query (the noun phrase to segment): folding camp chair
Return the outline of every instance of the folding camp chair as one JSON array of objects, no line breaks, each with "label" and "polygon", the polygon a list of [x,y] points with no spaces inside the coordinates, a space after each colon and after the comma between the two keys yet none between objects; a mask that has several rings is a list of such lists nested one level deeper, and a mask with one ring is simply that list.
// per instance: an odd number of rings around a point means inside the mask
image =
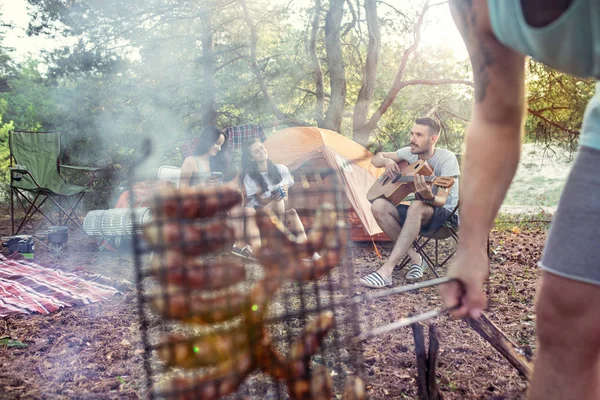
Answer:
[{"label": "folding camp chair", "polygon": [[181,168],[176,167],[172,166],[164,165],[158,168],[158,175],[157,180],[163,180],[171,182],[177,187],[179,186],[179,181],[181,172]]},{"label": "folding camp chair", "polygon": [[[25,224],[38,212],[52,225],[67,225],[71,222],[84,231],[77,218],[76,211],[85,193],[92,190],[91,185],[96,176],[91,177],[85,186],[77,185],[66,182],[60,172],[60,168],[91,172],[103,169],[60,165],[60,133],[54,132],[41,132],[9,131],[10,164],[11,218],[12,235],[18,234]],[[52,219],[49,212],[41,208],[49,198],[58,211],[58,219]],[[25,215],[15,230],[15,211],[16,203],[20,204]]]},{"label": "folding camp chair", "polygon": [[[439,241],[451,238],[458,244],[458,231],[459,227],[453,225],[449,222],[453,216],[458,212],[459,204],[457,204],[448,217],[445,223],[432,232],[424,232],[418,236],[416,240],[413,243],[413,247],[421,257],[425,260],[429,267],[436,277],[440,277],[437,270],[447,264],[456,251],[456,245],[440,262]],[[426,252],[426,247],[432,240],[433,241],[435,251],[433,260]],[[400,265],[400,270],[409,262],[410,258],[407,254]]]}]

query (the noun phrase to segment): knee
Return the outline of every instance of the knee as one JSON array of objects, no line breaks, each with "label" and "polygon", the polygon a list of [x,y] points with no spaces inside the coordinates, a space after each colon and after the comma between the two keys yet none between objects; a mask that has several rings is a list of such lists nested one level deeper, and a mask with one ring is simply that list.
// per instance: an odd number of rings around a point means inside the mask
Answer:
[{"label": "knee", "polygon": [[416,201],[411,202],[411,203],[408,208],[408,213],[415,214],[415,213],[422,214],[426,208],[427,206],[421,201],[416,200]]},{"label": "knee", "polygon": [[[545,273],[536,305],[536,329],[540,347],[546,350],[577,353],[578,357],[585,357],[586,353],[596,359],[600,348],[600,315],[597,311],[597,302],[591,299],[600,299],[600,288],[593,285],[581,283],[554,275]],[[595,296],[591,293],[596,292]]]},{"label": "knee", "polygon": [[381,221],[379,220],[386,219],[389,214],[389,207],[391,204],[386,200],[380,199],[376,199],[371,205],[371,209],[372,213],[376,220]]},{"label": "knee", "polygon": [[244,210],[244,216],[247,218],[252,218],[256,216],[256,210],[253,208],[245,207]]},{"label": "knee", "polygon": [[288,218],[298,218],[298,215],[296,210],[294,209],[289,209],[285,211],[285,216]]},{"label": "knee", "polygon": [[273,202],[273,207],[271,208],[277,212],[283,212],[285,209],[285,205],[284,200],[277,200]]}]

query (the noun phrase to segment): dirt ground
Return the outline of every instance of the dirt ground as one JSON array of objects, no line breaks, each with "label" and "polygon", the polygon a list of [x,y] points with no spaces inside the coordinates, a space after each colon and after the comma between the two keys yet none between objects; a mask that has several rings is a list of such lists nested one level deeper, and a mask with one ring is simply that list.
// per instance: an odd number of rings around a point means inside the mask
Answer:
[{"label": "dirt ground", "polygon": [[[27,344],[28,348],[10,348],[0,345],[0,399],[30,398],[35,399],[130,399],[145,398],[143,354],[134,284],[134,272],[132,255],[120,252],[99,251],[94,240],[72,230],[67,247],[59,253],[47,248],[41,243],[36,245],[36,261],[54,264],[67,271],[98,273],[120,282],[129,281],[132,289],[101,303],[64,309],[49,315],[34,315],[0,319],[0,337],[9,336]],[[493,233],[491,240],[492,266],[489,318],[529,354],[535,353],[533,300],[540,272],[535,265],[540,256],[545,236],[544,230],[508,230]],[[527,383],[510,364],[463,322],[443,317],[435,321],[440,331],[440,350],[436,380],[445,399],[523,399]],[[409,327],[365,341],[362,346],[363,377],[371,399],[411,399],[417,397],[414,345]],[[417,293],[383,298],[364,305],[360,312],[362,327],[389,323],[407,314],[439,307],[439,296],[434,288]],[[378,260],[371,244],[358,244],[351,250],[357,277],[374,270]],[[0,227],[2,236],[9,234],[8,214],[4,212]],[[398,285],[404,284],[404,271],[395,271],[394,282]],[[389,243],[380,246],[381,256],[386,257],[390,249]]]}]

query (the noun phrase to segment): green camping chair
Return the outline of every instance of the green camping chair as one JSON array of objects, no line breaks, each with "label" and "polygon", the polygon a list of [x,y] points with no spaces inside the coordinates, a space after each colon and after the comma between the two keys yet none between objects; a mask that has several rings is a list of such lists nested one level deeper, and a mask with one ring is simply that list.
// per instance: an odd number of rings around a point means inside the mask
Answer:
[{"label": "green camping chair", "polygon": [[[67,168],[81,171],[94,172],[103,168],[76,167],[64,165],[60,165],[60,133],[52,132],[40,132],[10,131],[9,136],[10,162],[11,218],[12,234],[18,234],[25,224],[38,212],[52,225],[67,225],[70,221],[83,231],[82,227],[77,218],[76,211],[85,193],[92,190],[91,185],[95,177],[91,178],[85,186],[70,184],[60,175],[60,168]],[[58,210],[58,219],[53,219],[41,207],[49,199]],[[20,204],[25,214],[15,231],[15,211],[16,203]]]}]

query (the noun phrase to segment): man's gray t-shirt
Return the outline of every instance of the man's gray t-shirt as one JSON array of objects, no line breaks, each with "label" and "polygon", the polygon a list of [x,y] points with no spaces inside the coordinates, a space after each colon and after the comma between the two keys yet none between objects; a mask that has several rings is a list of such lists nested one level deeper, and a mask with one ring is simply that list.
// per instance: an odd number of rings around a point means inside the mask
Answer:
[{"label": "man's gray t-shirt", "polygon": [[[458,178],[460,174],[459,164],[455,154],[447,150],[437,148],[433,156],[429,159],[427,161],[434,170],[434,175],[441,177],[450,177],[448,176],[457,177],[453,185],[450,189],[449,194],[444,207],[452,211],[458,203],[459,195],[459,182]],[[412,154],[409,147],[405,147],[398,150],[397,153],[398,157],[410,163],[416,162],[418,159],[418,154]],[[434,185],[432,190],[435,195],[437,193],[438,187]]]}]

